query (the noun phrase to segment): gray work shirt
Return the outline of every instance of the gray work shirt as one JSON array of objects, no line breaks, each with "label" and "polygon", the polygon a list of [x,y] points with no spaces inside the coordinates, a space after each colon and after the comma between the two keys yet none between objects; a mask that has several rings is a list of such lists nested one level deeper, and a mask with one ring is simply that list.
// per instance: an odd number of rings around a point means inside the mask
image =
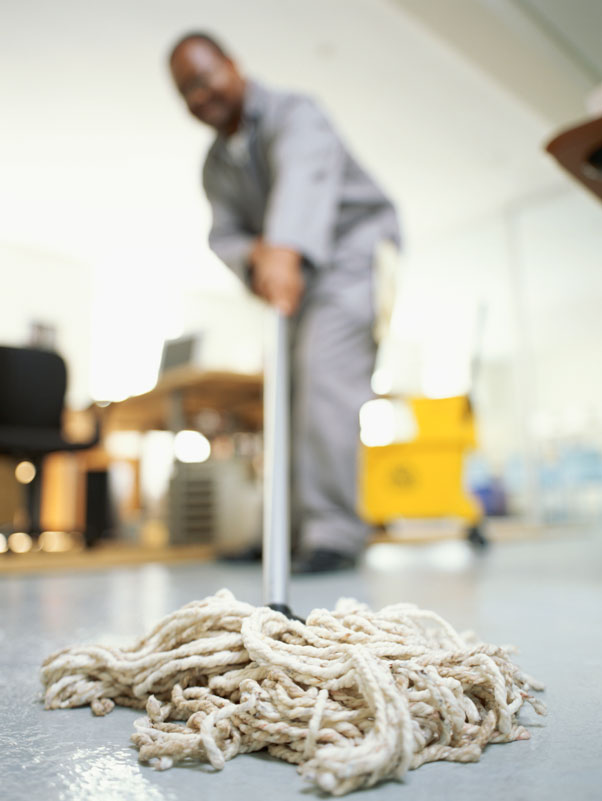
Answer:
[{"label": "gray work shirt", "polygon": [[203,185],[212,209],[213,221],[209,237],[210,248],[243,280],[247,281],[249,258],[255,237],[262,236],[266,243],[299,251],[307,263],[317,269],[337,267],[350,259],[371,257],[377,243],[386,238],[400,245],[400,235],[395,207],[381,189],[351,155],[328,119],[312,99],[302,95],[272,90],[254,81],[247,81],[241,127],[232,137],[218,135],[208,153],[203,170]]}]

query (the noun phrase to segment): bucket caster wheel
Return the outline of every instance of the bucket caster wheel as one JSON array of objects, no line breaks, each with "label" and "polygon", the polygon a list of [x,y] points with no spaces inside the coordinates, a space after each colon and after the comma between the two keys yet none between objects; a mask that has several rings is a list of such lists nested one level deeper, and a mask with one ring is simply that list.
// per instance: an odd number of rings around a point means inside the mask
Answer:
[{"label": "bucket caster wheel", "polygon": [[489,546],[490,542],[487,538],[484,533],[482,524],[478,524],[469,527],[466,532],[468,542],[476,548],[483,549]]}]

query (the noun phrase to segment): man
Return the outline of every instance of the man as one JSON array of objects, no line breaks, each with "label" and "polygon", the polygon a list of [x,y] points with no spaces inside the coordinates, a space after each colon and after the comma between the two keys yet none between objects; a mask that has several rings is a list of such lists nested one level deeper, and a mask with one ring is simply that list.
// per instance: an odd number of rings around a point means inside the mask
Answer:
[{"label": "man", "polygon": [[179,41],[172,50],[169,63],[175,83],[193,116],[218,132],[204,164],[203,183],[214,216],[208,244],[251,290],[290,317],[292,390],[292,518],[299,555],[292,567],[295,572],[337,570],[353,566],[370,529],[356,514],[358,415],[361,405],[372,396],[370,382],[376,351],[373,334],[372,265],[375,249],[383,240],[399,244],[399,230],[394,206],[349,153],[323,112],[307,97],[271,89],[243,77],[235,63],[213,38],[203,33],[191,33]]}]

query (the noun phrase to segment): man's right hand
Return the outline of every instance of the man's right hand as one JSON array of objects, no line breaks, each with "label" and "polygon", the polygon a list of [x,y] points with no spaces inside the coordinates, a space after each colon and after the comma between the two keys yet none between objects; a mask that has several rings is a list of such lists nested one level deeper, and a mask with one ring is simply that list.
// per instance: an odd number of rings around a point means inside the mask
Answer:
[{"label": "man's right hand", "polygon": [[257,240],[251,255],[252,277],[252,287],[254,292],[288,316],[294,314],[298,309],[304,290],[304,282],[301,266],[301,255],[296,251],[266,244],[261,240]]}]

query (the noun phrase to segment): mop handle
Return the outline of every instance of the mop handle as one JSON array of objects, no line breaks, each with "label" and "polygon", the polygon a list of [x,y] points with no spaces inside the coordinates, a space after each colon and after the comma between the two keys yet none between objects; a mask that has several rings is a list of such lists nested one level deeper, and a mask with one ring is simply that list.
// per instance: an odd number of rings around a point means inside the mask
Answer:
[{"label": "mop handle", "polygon": [[289,458],[289,367],[288,322],[286,317],[276,310],[270,310],[267,335],[267,353],[264,381],[264,498],[263,553],[263,598],[265,604],[276,608],[287,607],[290,566]]}]

